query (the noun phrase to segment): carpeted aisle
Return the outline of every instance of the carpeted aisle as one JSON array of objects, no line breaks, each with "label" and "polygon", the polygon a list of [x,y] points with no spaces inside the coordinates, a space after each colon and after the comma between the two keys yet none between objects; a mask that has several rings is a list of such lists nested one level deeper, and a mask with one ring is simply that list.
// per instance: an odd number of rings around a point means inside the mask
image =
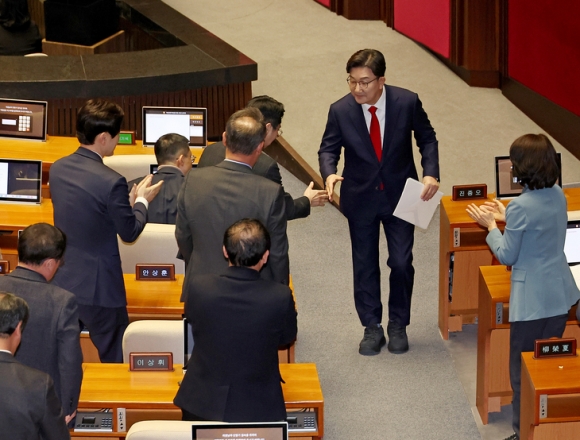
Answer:
[{"label": "carpeted aisle", "polygon": [[[414,253],[416,272],[411,324],[408,330],[411,348],[406,355],[392,355],[385,349],[376,357],[361,357],[357,350],[363,331],[353,306],[350,243],[346,220],[334,207],[315,208],[310,218],[289,222],[290,258],[299,311],[299,341],[297,347],[297,361],[317,363],[325,400],[325,440],[439,439],[443,440],[498,439],[510,434],[509,409],[491,416],[492,425],[482,426],[475,409],[475,325],[443,342],[437,326],[439,227],[438,211],[427,232],[417,228]],[[440,141],[441,189],[449,195],[453,184],[487,183],[490,192],[494,191],[493,156],[507,154],[511,142],[523,133],[543,131],[505,99],[497,89],[470,88],[436,59],[418,45],[378,21],[349,21],[332,13],[312,0],[163,0],[170,5],[258,62],[259,80],[252,84],[254,95],[268,94],[284,103],[287,111],[283,121],[284,137],[314,169],[318,169],[317,152],[326,121],[329,105],[347,93],[345,65],[348,58],[356,50],[368,47],[382,50],[387,60],[387,83],[418,92]],[[580,181],[580,162],[556,143],[556,150],[563,152],[563,182]],[[283,173],[285,188],[297,198],[306,187],[290,174]],[[387,287],[386,244],[382,241],[383,285]]]}]

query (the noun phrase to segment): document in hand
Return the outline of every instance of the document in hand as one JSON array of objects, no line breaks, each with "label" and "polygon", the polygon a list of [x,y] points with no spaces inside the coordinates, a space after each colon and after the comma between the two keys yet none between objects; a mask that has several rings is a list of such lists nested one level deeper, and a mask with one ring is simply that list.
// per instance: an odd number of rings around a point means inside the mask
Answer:
[{"label": "document in hand", "polygon": [[421,200],[420,196],[424,186],[421,182],[408,178],[405,185],[402,195],[394,211],[393,215],[399,218],[422,228],[426,230],[443,194],[440,190],[428,201]]}]

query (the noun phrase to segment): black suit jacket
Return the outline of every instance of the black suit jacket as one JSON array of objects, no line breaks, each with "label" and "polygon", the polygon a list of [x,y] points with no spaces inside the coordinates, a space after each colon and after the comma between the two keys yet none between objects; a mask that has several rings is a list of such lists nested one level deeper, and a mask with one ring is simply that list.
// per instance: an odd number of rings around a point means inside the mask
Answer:
[{"label": "black suit jacket", "polygon": [[219,274],[229,266],[222,253],[223,236],[228,227],[242,218],[257,218],[265,225],[271,236],[270,258],[261,273],[263,278],[289,285],[288,242],[286,232],[286,220],[283,193],[281,186],[252,173],[250,168],[242,164],[224,161],[216,166],[203,168],[187,175],[178,198],[178,211],[175,234],[180,251],[186,262],[186,281],[193,275],[210,273]]},{"label": "black suit jacket", "polygon": [[[285,192],[284,195],[286,215],[287,220],[307,217],[311,210],[309,197],[304,196],[294,199],[290,194]],[[282,186],[282,180],[279,168],[277,162],[263,152],[258,159],[252,170],[256,174],[265,177]],[[217,142],[206,147],[201,156],[198,167],[204,167],[216,165],[223,161],[225,157],[226,148],[222,142]]]},{"label": "black suit jacket", "polygon": [[106,307],[126,307],[126,296],[117,239],[117,233],[124,242],[132,242],[136,240],[147,222],[147,210],[142,203],[135,203],[134,208],[130,206],[126,179],[103,163],[99,155],[81,146],[75,153],[58,160],[51,166],[49,179],[54,210],[54,224],[67,235],[67,249],[64,257],[65,263],[56,274],[53,283],[75,294],[78,304]]},{"label": "black suit jacket", "polygon": [[0,351],[0,427],[1,437],[12,440],[65,440],[70,439],[69,431],[66,426],[62,409],[54,388],[52,380],[47,374],[19,363],[10,353]]},{"label": "black suit jacket", "polygon": [[196,415],[212,420],[232,422],[268,421],[285,420],[286,413],[280,381],[278,358],[278,347],[292,342],[296,338],[297,324],[295,305],[289,287],[274,282],[263,280],[255,270],[242,267],[230,267],[221,275],[205,275],[189,279],[184,286],[187,295],[185,303],[185,314],[192,326],[192,332],[195,343],[186,374],[174,401],[176,405]]},{"label": "black suit jacket", "polygon": [[[152,176],[152,186],[162,180],[164,180],[160,191],[157,195],[149,204],[148,211],[148,223],[175,224],[177,212],[177,198],[182,185],[184,181],[184,174],[176,167],[170,166],[166,166],[158,169],[157,173]],[[134,184],[138,184],[145,176],[128,182],[128,189],[130,190]]]},{"label": "black suit jacket", "polygon": [[412,141],[413,133],[422,157],[421,162],[424,176],[439,178],[438,151],[438,144],[435,133],[417,95],[405,89],[386,85],[383,90],[386,95],[386,117],[382,159],[379,163],[372,144],[361,106],[350,93],[331,105],[325,130],[319,151],[319,163],[323,181],[331,174],[335,175],[342,148],[344,148],[344,168],[340,194],[341,209],[346,217],[373,218],[376,211],[375,197],[381,183],[388,198],[390,211],[394,211],[404,187],[407,178],[418,178],[413,158]]},{"label": "black suit jacket", "polygon": [[65,415],[71,415],[77,407],[82,378],[82,355],[79,339],[79,326],[76,300],[73,294],[47,282],[41,274],[22,267],[17,267],[11,273],[0,278],[0,291],[10,292],[22,298],[28,303],[30,314],[26,329],[23,333],[21,343],[15,355],[16,359],[28,366],[42,371],[50,375],[53,380],[58,397],[62,404]]}]

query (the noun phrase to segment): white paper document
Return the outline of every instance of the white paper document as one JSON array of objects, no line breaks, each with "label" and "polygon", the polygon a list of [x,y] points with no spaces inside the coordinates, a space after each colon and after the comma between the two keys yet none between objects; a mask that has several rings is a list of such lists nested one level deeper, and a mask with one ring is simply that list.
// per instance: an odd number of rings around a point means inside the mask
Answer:
[{"label": "white paper document", "polygon": [[393,214],[397,217],[426,230],[443,194],[440,190],[428,201],[421,200],[420,196],[424,187],[422,183],[414,179],[408,178],[405,185],[403,192]]}]

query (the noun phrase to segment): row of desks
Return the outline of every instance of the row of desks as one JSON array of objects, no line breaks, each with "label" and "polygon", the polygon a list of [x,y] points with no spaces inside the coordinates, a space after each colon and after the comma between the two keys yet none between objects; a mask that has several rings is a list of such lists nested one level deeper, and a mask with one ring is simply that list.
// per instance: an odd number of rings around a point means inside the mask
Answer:
[{"label": "row of desks", "polygon": [[[461,331],[462,325],[477,322],[478,306],[478,289],[479,267],[492,265],[494,261],[493,256],[486,242],[487,230],[479,226],[466,212],[466,208],[471,202],[480,205],[486,200],[455,201],[449,196],[444,196],[441,201],[440,214],[439,288],[439,309],[438,319],[439,329],[443,339],[448,340],[449,332]],[[580,188],[563,189],[567,202],[568,211],[580,211]],[[493,199],[493,194],[489,194],[489,200]],[[503,224],[498,224],[499,228],[503,230]]]},{"label": "row of desks", "polygon": [[[79,401],[79,411],[96,411],[106,408],[112,409],[113,419],[113,433],[109,435],[92,433],[88,434],[71,432],[72,439],[89,437],[116,438],[121,439],[125,437],[125,432],[119,432],[117,420],[115,416],[120,409],[125,409],[128,430],[134,422],[145,420],[181,420],[181,410],[174,405],[173,401],[183,376],[182,365],[175,365],[173,372],[130,372],[127,364],[83,364],[83,381]],[[294,440],[305,439],[321,439],[324,434],[324,401],[315,364],[307,363],[303,364],[280,364],[280,370],[283,380],[282,387],[287,410],[306,408],[316,412],[318,423],[318,431],[307,434],[290,434]]]}]

